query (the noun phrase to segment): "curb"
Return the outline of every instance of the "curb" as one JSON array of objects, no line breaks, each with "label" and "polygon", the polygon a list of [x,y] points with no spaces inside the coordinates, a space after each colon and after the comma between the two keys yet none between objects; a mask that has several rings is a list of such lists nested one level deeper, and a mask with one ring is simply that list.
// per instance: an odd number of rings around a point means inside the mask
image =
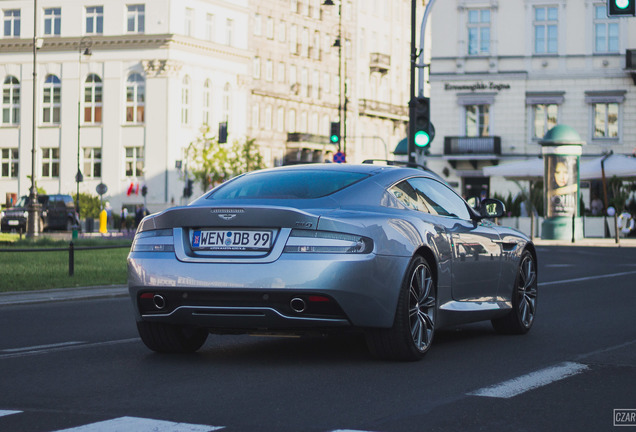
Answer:
[{"label": "curb", "polygon": [[0,293],[0,306],[33,304],[37,303],[54,302],[76,300],[104,298],[115,298],[128,296],[128,289],[127,285],[116,285],[114,286],[105,286],[66,288],[33,291],[13,292],[8,292]]}]

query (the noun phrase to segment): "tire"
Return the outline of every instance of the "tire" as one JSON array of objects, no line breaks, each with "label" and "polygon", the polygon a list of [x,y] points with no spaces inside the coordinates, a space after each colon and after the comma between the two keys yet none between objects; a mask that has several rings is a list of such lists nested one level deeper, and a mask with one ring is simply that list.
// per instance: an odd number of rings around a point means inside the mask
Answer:
[{"label": "tire", "polygon": [[512,309],[509,314],[491,321],[494,328],[498,333],[505,334],[524,334],[528,332],[533,325],[536,312],[538,288],[537,287],[537,265],[536,260],[532,254],[528,251],[524,251],[521,258],[511,296]]},{"label": "tire", "polygon": [[430,264],[422,256],[417,256],[411,261],[401,287],[393,326],[388,329],[371,329],[367,331],[366,336],[369,349],[375,357],[388,360],[415,361],[420,360],[429,350],[434,336],[437,311],[437,290]]},{"label": "tire", "polygon": [[144,344],[151,350],[161,353],[192,353],[198,350],[206,341],[208,334],[207,329],[181,326],[163,323],[147,322],[137,322],[138,332]]}]

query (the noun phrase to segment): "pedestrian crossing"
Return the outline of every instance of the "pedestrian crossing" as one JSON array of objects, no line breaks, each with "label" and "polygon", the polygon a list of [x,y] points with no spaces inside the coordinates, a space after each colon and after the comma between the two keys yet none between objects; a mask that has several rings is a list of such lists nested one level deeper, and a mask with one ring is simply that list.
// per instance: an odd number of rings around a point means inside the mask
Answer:
[{"label": "pedestrian crossing", "polygon": [[[196,424],[178,423],[169,421],[127,416],[63,429],[54,430],[49,432],[122,432],[127,431],[142,432],[211,432],[226,429],[226,426],[217,426]],[[7,416],[24,413],[23,411],[15,410],[0,410],[0,418]],[[338,429],[325,432],[372,432],[348,429]]]}]

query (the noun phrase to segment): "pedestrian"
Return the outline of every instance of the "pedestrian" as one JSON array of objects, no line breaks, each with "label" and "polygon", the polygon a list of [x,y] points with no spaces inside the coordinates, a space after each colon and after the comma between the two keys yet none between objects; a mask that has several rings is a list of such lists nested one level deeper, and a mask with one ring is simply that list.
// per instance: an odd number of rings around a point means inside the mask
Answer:
[{"label": "pedestrian", "polygon": [[128,211],[126,207],[122,206],[121,215],[120,228],[120,232],[124,231],[122,230],[127,230],[127,223]]},{"label": "pedestrian", "polygon": [[138,205],[136,206],[135,217],[135,228],[138,228],[141,222],[145,215],[145,210],[143,205]]}]

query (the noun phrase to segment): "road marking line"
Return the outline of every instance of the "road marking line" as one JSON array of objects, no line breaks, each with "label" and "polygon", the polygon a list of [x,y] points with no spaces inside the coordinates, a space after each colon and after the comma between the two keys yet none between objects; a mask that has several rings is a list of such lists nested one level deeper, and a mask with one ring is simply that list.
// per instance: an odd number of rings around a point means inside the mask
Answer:
[{"label": "road marking line", "polygon": [[611,274],[601,275],[592,276],[579,278],[569,279],[558,281],[544,282],[538,283],[539,286],[554,285],[560,284],[577,282],[593,280],[613,277],[617,277],[636,274],[636,271],[629,271],[627,272],[615,273]]},{"label": "road marking line", "polygon": [[65,344],[67,345],[60,346],[60,344],[51,348],[37,349],[32,349],[29,351],[10,352],[3,354],[0,352],[0,360],[11,358],[15,358],[52,353],[57,352],[94,347],[98,347],[133,342],[139,342],[140,338],[132,338],[129,339],[91,343],[75,343],[71,345]]},{"label": "road marking line", "polygon": [[571,362],[566,362],[537,371],[506,381],[496,385],[480,389],[474,392],[468,393],[468,395],[499,398],[510,398],[526,392],[552,383],[580,373],[588,369],[587,365]]},{"label": "road marking line", "polygon": [[0,352],[12,353],[14,352],[35,351],[43,349],[57,348],[87,343],[82,341],[73,341],[71,342],[66,342],[54,344],[41,345],[28,347],[18,348],[6,349],[0,350]]},{"label": "road marking line", "polygon": [[22,413],[22,411],[4,410],[0,410],[0,417],[7,416],[9,415]]},{"label": "road marking line", "polygon": [[115,419],[89,424],[73,428],[60,430],[55,432],[115,432],[124,431],[147,432],[208,432],[222,429],[225,427],[219,426],[200,425],[157,420],[133,417],[121,417]]}]

